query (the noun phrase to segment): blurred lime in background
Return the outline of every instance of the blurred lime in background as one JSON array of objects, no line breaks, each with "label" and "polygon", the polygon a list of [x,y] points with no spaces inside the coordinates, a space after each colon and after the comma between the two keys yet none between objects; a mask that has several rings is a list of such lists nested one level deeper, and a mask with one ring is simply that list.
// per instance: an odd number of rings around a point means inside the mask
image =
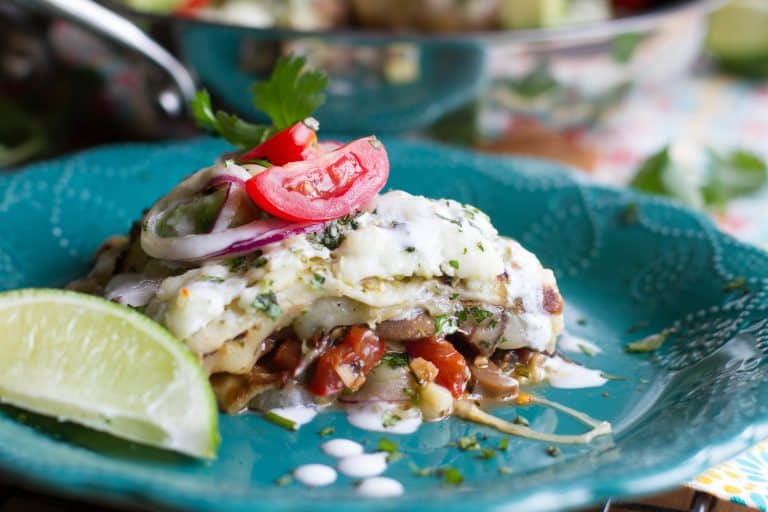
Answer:
[{"label": "blurred lime in background", "polygon": [[732,0],[712,14],[710,18],[710,24],[706,42],[708,49],[723,69],[753,78],[763,78],[768,77],[768,0]]}]

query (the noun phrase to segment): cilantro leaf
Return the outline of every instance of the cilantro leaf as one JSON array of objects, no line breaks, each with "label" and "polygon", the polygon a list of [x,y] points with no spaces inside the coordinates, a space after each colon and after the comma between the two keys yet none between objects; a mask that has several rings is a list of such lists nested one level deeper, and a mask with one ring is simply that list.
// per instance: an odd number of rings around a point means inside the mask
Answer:
[{"label": "cilantro leaf", "polygon": [[712,152],[711,157],[713,164],[711,180],[703,188],[703,192],[706,203],[715,207],[722,207],[730,200],[737,197],[755,192],[763,186],[768,178],[768,166],[758,155],[742,150],[735,150],[726,155],[722,155]]},{"label": "cilantro leaf", "polygon": [[279,58],[271,75],[268,80],[254,84],[251,91],[255,94],[254,105],[270,117],[276,130],[281,130],[312,115],[318,107],[324,103],[325,99],[324,90],[329,82],[327,76],[321,71],[305,71],[306,61],[304,57],[289,57]]},{"label": "cilantro leaf", "polygon": [[199,90],[190,104],[190,108],[197,123],[200,127],[218,134],[229,142],[236,146],[246,148],[253,147],[261,143],[273,134],[273,128],[268,126],[249,123],[233,115],[220,111],[213,112],[210,95],[207,90]]},{"label": "cilantro leaf", "polygon": [[688,179],[673,159],[668,146],[647,159],[640,167],[630,184],[632,188],[653,194],[671,197],[687,204],[697,207],[705,206],[711,209],[721,209],[732,199],[756,192],[768,182],[768,165],[758,156],[747,151],[737,149],[725,154],[705,149],[700,150],[706,155],[704,179],[702,183],[695,179]]},{"label": "cilantro leaf", "polygon": [[648,158],[640,167],[629,185],[633,188],[653,194],[664,195],[669,195],[663,180],[663,174],[670,161],[669,152],[669,147],[666,147]]}]

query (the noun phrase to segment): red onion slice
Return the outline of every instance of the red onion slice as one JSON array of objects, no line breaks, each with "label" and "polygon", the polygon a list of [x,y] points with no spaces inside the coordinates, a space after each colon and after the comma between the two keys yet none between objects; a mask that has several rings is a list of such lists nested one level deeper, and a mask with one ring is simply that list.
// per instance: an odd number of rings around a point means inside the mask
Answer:
[{"label": "red onion slice", "polygon": [[[298,223],[276,218],[262,219],[234,228],[203,234],[195,234],[172,237],[160,237],[157,233],[158,224],[165,213],[193,195],[216,183],[237,187],[252,176],[244,169],[228,161],[224,166],[215,166],[204,169],[186,179],[167,195],[160,199],[145,216],[141,239],[142,248],[148,255],[159,259],[188,262],[216,258],[233,256],[250,252],[262,246],[281,241],[288,237],[322,230],[325,223]],[[224,219],[217,219],[216,224],[224,224]]]}]

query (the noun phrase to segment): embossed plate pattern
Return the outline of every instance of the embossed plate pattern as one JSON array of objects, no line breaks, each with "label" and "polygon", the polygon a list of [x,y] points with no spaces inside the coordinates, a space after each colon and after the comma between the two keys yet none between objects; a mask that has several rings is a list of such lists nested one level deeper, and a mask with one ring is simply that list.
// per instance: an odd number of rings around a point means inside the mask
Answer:
[{"label": "embossed plate pattern", "polygon": [[[381,434],[358,431],[337,414],[325,414],[298,432],[287,432],[255,415],[222,418],[223,445],[217,462],[207,464],[137,446],[9,408],[0,409],[0,468],[13,478],[64,493],[112,501],[197,510],[288,510],[310,507],[314,510],[403,510],[444,511],[464,509],[468,503],[482,510],[545,510],[581,506],[608,497],[654,492],[676,485],[768,436],[768,255],[720,234],[706,219],[667,202],[626,192],[585,185],[554,164],[522,159],[500,159],[427,144],[386,141],[393,167],[390,186],[435,197],[452,197],[487,210],[502,233],[517,238],[556,271],[567,305],[567,326],[576,335],[590,339],[604,349],[598,356],[573,355],[574,359],[619,377],[602,388],[575,390],[541,389],[544,395],[614,423],[615,435],[586,446],[565,446],[558,458],[549,457],[543,444],[514,438],[507,449],[484,461],[448,445],[461,435],[478,434],[484,447],[496,448],[503,435],[457,420],[425,425],[416,435],[394,437],[407,457],[391,465],[386,474],[402,480],[407,490],[404,498],[362,502],[355,494],[354,482],[344,477],[328,488],[277,487],[273,481],[302,462],[333,462],[319,450],[319,429],[335,424],[337,435],[359,440],[373,450]],[[0,178],[0,288],[61,285],[86,270],[89,256],[107,235],[125,232],[141,211],[186,174],[206,164],[227,147],[219,141],[202,139],[174,145],[108,147],[49,162]],[[547,409],[499,409],[506,418],[521,412],[535,428],[570,433],[581,427]],[[653,354],[629,355],[623,349],[624,343],[669,327],[676,329],[663,348]],[[457,466],[466,480],[461,486],[444,486],[437,478],[413,476],[409,464],[420,466]]]}]

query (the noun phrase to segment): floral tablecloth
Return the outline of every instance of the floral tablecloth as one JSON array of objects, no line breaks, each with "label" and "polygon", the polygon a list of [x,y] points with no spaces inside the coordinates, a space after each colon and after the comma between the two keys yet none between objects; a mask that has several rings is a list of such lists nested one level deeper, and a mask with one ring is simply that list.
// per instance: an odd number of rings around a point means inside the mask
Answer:
[{"label": "floral tablecloth", "polygon": [[[598,127],[579,135],[581,142],[593,148],[597,155],[597,167],[591,175],[598,182],[615,185],[626,185],[639,163],[666,144],[683,140],[723,150],[737,147],[750,150],[768,159],[768,82],[751,84],[722,77],[704,75],[657,87],[649,86],[636,90],[627,102],[613,112]],[[768,511],[768,441],[737,458],[707,472],[687,485],[733,502]],[[768,249],[768,186],[753,196],[732,202],[725,213],[715,219],[722,229],[743,240]]]}]

